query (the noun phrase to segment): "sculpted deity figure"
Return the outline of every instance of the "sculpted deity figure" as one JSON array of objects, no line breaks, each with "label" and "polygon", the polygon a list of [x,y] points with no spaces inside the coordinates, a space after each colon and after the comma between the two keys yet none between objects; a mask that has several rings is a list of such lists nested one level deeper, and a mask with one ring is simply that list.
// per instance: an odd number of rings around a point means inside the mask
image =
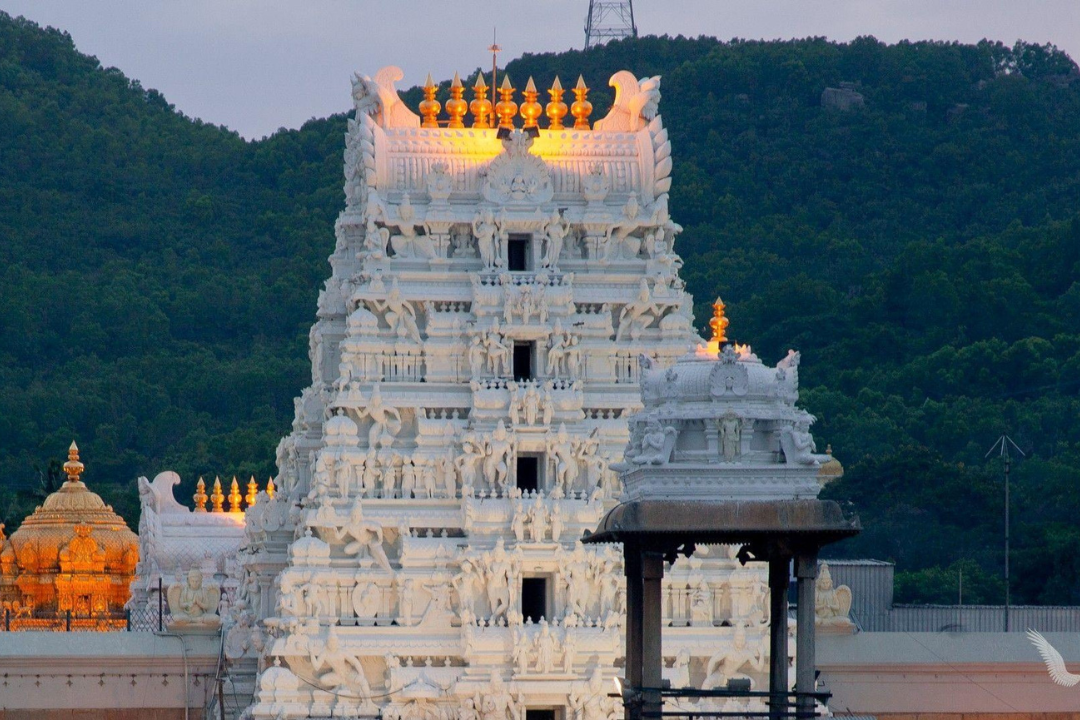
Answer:
[{"label": "sculpted deity figure", "polygon": [[812,436],[809,431],[810,421],[804,418],[797,421],[794,427],[785,427],[781,433],[780,443],[787,463],[805,465],[812,465],[817,466],[832,459],[828,454],[816,454],[816,446]]},{"label": "sculpted deity figure", "polygon": [[172,616],[170,627],[200,627],[215,628],[219,626],[221,621],[217,614],[220,595],[220,588],[215,584],[204,584],[202,571],[197,568],[192,568],[187,572],[186,581],[183,585],[178,583],[169,587],[167,594],[169,609]]},{"label": "sculpted deity figure", "polygon": [[347,652],[342,648],[337,634],[331,629],[325,642],[314,641],[311,646],[309,658],[319,684],[338,693],[353,695],[358,692],[365,699],[370,697],[371,691],[359,659],[356,655]]},{"label": "sculpted deity figure", "polygon": [[487,357],[488,371],[496,377],[504,377],[510,374],[512,366],[512,346],[503,335],[497,318],[495,318],[490,329],[483,336],[484,349]]},{"label": "sculpted deity figure", "polygon": [[534,648],[536,660],[535,668],[538,673],[548,674],[554,672],[557,640],[552,634],[547,619],[540,619],[540,630],[534,641]]},{"label": "sculpted deity figure", "polygon": [[522,626],[518,625],[515,629],[514,636],[514,643],[512,651],[512,661],[515,666],[515,670],[516,674],[521,675],[527,674],[528,670],[529,650],[529,641]]},{"label": "sculpted deity figure", "polygon": [[748,666],[755,672],[760,672],[764,669],[766,657],[758,643],[752,648],[747,644],[746,627],[740,624],[736,627],[730,647],[721,648],[710,658],[706,672],[707,676],[702,688],[707,690],[722,687],[731,679],[750,679],[741,671]]},{"label": "sculpted deity figure", "polygon": [[453,449],[448,447],[446,453],[440,456],[436,461],[439,473],[440,474],[446,498],[455,498],[457,495],[457,488],[456,475],[454,467]]},{"label": "sculpted deity figure", "polygon": [[742,421],[734,412],[729,410],[721,419],[719,428],[722,454],[725,461],[732,462],[741,454]]},{"label": "sculpted deity figure", "polygon": [[558,378],[562,376],[570,376],[566,360],[567,352],[571,343],[570,335],[564,332],[560,320],[556,318],[550,340],[547,358],[547,366],[549,374],[554,378]]},{"label": "sculpted deity figure", "polygon": [[601,669],[597,666],[587,682],[578,681],[573,684],[569,696],[570,706],[574,713],[573,720],[610,720],[614,714],[614,699],[608,697],[603,688],[603,678]]},{"label": "sculpted deity figure", "polygon": [[548,519],[547,509],[542,498],[538,495],[535,500],[533,506],[529,511],[530,529],[530,534],[532,542],[543,542],[547,533]]},{"label": "sculpted deity figure", "polygon": [[645,431],[641,438],[640,451],[634,454],[630,461],[636,464],[647,464],[664,465],[670,461],[671,453],[674,447],[677,431],[671,426],[663,427],[656,418],[647,420]]},{"label": "sculpted deity figure", "polygon": [[492,669],[490,682],[484,694],[477,693],[474,703],[480,710],[480,720],[523,720],[520,710],[504,683],[498,669]]},{"label": "sculpted deity figure", "polygon": [[567,614],[585,618],[592,591],[591,567],[582,542],[578,539],[575,543],[575,549],[562,565],[567,589]]},{"label": "sculpted deity figure", "polygon": [[850,588],[844,585],[834,586],[828,565],[823,563],[820,567],[816,587],[815,607],[816,611],[816,624],[826,626],[851,626],[852,622],[849,617],[852,601],[852,594]]},{"label": "sculpted deity figure", "polygon": [[562,514],[560,503],[554,503],[551,512],[550,517],[551,537],[554,542],[559,542],[564,525],[564,520]]},{"label": "sculpted deity figure", "polygon": [[[382,498],[392,498],[396,496],[397,492],[397,470],[391,459],[389,457],[382,463],[380,480],[382,488]],[[405,496],[404,481],[403,476],[403,484],[402,495]],[[411,476],[410,483],[414,483],[415,477]],[[411,493],[412,485],[410,485],[407,492]],[[410,472],[412,472],[411,464],[409,464]]]},{"label": "sculpted deity figure", "polygon": [[520,501],[515,503],[513,516],[511,522],[511,528],[518,542],[523,542],[525,539],[525,528],[526,514]]},{"label": "sculpted deity figure", "polygon": [[371,395],[359,409],[360,416],[370,418],[372,423],[368,433],[368,440],[369,448],[378,448],[383,437],[392,438],[401,428],[401,412],[389,405],[382,399],[380,386],[377,382],[372,388]]},{"label": "sculpted deity figure", "polygon": [[377,489],[378,477],[378,473],[376,463],[375,448],[369,448],[362,465],[361,474],[361,481],[362,495],[365,497],[374,497]]},{"label": "sculpted deity figure", "polygon": [[509,396],[508,411],[511,425],[518,425],[520,421],[520,417],[524,395],[524,390],[516,381],[508,381],[507,386]]},{"label": "sculpted deity figure", "polygon": [[542,404],[542,421],[544,425],[550,425],[554,416],[554,400],[550,388],[545,388]]},{"label": "sculpted deity figure", "polygon": [[482,376],[486,351],[483,340],[480,335],[474,335],[469,346],[467,353],[467,358],[470,370],[470,380],[477,380]]},{"label": "sculpted deity figure", "polygon": [[502,420],[500,420],[488,441],[488,446],[486,456],[484,460],[484,476],[490,479],[494,479],[494,486],[505,493],[509,479],[509,471],[513,464],[513,458],[514,452],[513,443]]},{"label": "sculpted deity figure", "polygon": [[449,627],[453,617],[449,592],[445,582],[435,582],[429,586],[431,598],[419,622],[420,627]]},{"label": "sculpted deity figure", "polygon": [[463,494],[471,494],[472,490],[475,485],[477,465],[486,458],[483,444],[472,431],[462,436],[462,454],[457,457],[455,461],[462,487]]},{"label": "sculpted deity figure", "polygon": [[477,611],[476,605],[483,591],[483,579],[476,570],[472,561],[467,558],[463,558],[460,563],[460,569],[457,575],[453,578],[452,583],[458,597],[458,603],[463,625],[467,624],[465,615],[474,616]]},{"label": "sculpted deity figure", "polygon": [[641,278],[636,299],[624,305],[619,315],[618,328],[616,335],[616,340],[620,340],[628,335],[633,341],[638,339],[642,331],[661,315],[660,308],[653,299],[646,278]]},{"label": "sculpted deity figure", "polygon": [[364,520],[362,501],[358,497],[350,511],[350,515],[344,527],[335,530],[332,534],[337,542],[341,542],[348,538],[352,539],[344,546],[344,552],[348,555],[358,555],[364,550],[380,567],[388,572],[392,572],[391,565],[383,547],[384,538],[381,524]]},{"label": "sculpted deity figure", "polygon": [[544,267],[556,268],[560,257],[565,239],[569,233],[570,229],[569,223],[564,219],[557,209],[552,214],[545,226],[545,245],[542,263]]},{"label": "sculpted deity figure", "polygon": [[526,389],[522,401],[526,424],[531,425],[536,425],[541,400],[539,392],[535,383],[531,383]]},{"label": "sculpted deity figure", "polygon": [[389,327],[390,331],[400,339],[409,339],[417,343],[421,342],[421,338],[417,323],[416,312],[411,303],[405,301],[395,277],[385,300],[369,300],[373,308],[382,314]]},{"label": "sculpted deity figure", "polygon": [[477,212],[472,223],[473,234],[476,239],[478,251],[484,268],[489,270],[499,264],[497,253],[497,237],[498,231],[493,212],[489,209],[484,209]]},{"label": "sculpted deity figure", "polygon": [[502,538],[499,538],[488,562],[487,575],[487,594],[491,612],[491,620],[493,624],[500,618],[505,618],[511,604],[511,583],[514,578],[513,564],[505,549]]},{"label": "sculpted deity figure", "polygon": [[564,496],[567,490],[573,491],[580,469],[565,424],[560,424],[557,434],[554,438],[549,438],[547,444],[548,455],[553,459],[555,466],[555,486],[552,494],[552,498],[559,498]]},{"label": "sculpted deity figure", "polygon": [[577,640],[575,634],[569,630],[564,630],[564,638],[562,644],[562,673],[568,675],[573,673],[573,665],[576,653]]},{"label": "sculpted deity figure", "polygon": [[618,590],[619,592],[617,577],[615,571],[615,562],[612,560],[606,560],[603,565],[603,569],[599,576],[599,597],[600,613],[601,617],[606,618],[609,613],[617,612]]}]

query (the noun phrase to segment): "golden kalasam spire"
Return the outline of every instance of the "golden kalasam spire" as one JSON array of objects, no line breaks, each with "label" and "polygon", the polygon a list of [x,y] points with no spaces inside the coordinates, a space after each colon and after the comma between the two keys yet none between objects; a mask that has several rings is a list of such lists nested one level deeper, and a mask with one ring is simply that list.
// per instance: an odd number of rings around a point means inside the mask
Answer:
[{"label": "golden kalasam spire", "polygon": [[458,73],[456,71],[450,89],[451,97],[446,104],[446,110],[449,117],[448,128],[465,128],[463,120],[469,108],[468,102],[463,99],[464,88],[462,84]]},{"label": "golden kalasam spire", "polygon": [[524,93],[524,102],[521,104],[520,113],[524,121],[523,128],[526,129],[538,128],[538,119],[543,113],[543,107],[538,101],[538,92],[532,77],[530,75]]},{"label": "golden kalasam spire", "polygon": [[518,109],[517,105],[513,99],[514,91],[508,75],[504,74],[502,83],[499,89],[500,99],[495,108],[495,112],[499,119],[498,127],[501,129],[514,129],[513,121]]},{"label": "golden kalasam spire", "polygon": [[548,92],[552,100],[546,105],[546,115],[549,121],[549,130],[559,130],[564,128],[562,120],[566,115],[568,111],[567,105],[562,101],[562,97],[565,92],[557,75],[551,87]]},{"label": "golden kalasam spire", "polygon": [[197,488],[193,498],[195,503],[195,512],[206,513],[206,504],[208,497],[205,492],[205,483],[202,477],[199,477],[197,484]]},{"label": "golden kalasam spire", "polygon": [[276,489],[273,477],[269,477],[266,488],[266,492],[269,499],[273,499],[276,493]]},{"label": "golden kalasam spire", "polygon": [[437,88],[429,72],[426,81],[424,88],[423,86],[424,100],[419,104],[419,109],[423,119],[421,126],[425,128],[438,128],[438,122],[437,116],[441,109],[441,105],[436,99]]},{"label": "golden kalasam spire", "polygon": [[583,130],[588,130],[590,127],[588,119],[593,109],[592,104],[587,100],[587,96],[589,89],[584,82],[583,77],[579,75],[578,81],[573,91],[575,98],[574,102],[571,106],[570,112],[575,119],[574,129]]},{"label": "golden kalasam spire", "polygon": [[68,460],[63,464],[63,469],[67,477],[67,482],[74,484],[80,483],[80,476],[83,472],[85,468],[84,464],[79,459],[79,450],[74,440],[69,447],[68,454]]},{"label": "golden kalasam spire", "polygon": [[247,492],[244,499],[249,508],[255,505],[258,492],[257,484],[253,475],[252,475],[247,485]]},{"label": "golden kalasam spire", "polygon": [[228,496],[229,508],[229,513],[238,513],[242,512],[241,503],[243,499],[239,491],[238,479],[234,476],[232,480],[230,491]]},{"label": "golden kalasam spire", "polygon": [[729,319],[725,317],[725,305],[719,296],[713,305],[713,317],[709,323],[713,333],[712,338],[707,342],[706,349],[709,354],[718,354],[722,345],[727,342],[726,330],[729,324]]},{"label": "golden kalasam spire", "polygon": [[474,99],[470,105],[470,110],[473,116],[473,128],[482,129],[487,129],[491,127],[491,117],[493,109],[491,101],[487,99],[487,95],[488,87],[484,81],[483,73],[478,73],[476,82],[473,88],[474,94]]},{"label": "golden kalasam spire", "polygon": [[213,512],[218,513],[224,512],[223,504],[224,500],[220,478],[216,476],[214,483],[213,491],[211,495],[212,509]]}]

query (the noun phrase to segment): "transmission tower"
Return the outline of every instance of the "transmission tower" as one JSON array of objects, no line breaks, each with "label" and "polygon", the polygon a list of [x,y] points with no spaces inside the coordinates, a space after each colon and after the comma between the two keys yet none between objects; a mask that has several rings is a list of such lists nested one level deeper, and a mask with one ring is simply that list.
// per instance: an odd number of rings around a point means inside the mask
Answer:
[{"label": "transmission tower", "polygon": [[603,44],[609,40],[630,37],[637,37],[637,30],[634,17],[632,0],[590,0],[588,14],[585,27],[585,50]]}]

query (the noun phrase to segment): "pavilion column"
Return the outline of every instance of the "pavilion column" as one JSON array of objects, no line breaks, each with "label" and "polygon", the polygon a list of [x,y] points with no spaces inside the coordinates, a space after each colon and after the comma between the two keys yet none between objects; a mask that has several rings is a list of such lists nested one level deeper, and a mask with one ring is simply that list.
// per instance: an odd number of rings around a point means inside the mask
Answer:
[{"label": "pavilion column", "polygon": [[815,692],[816,663],[815,658],[816,628],[816,579],[818,571],[817,548],[797,554],[795,562],[795,572],[797,580],[797,636],[796,659],[796,690],[800,695],[797,701],[797,708],[802,718],[812,718],[815,711],[815,701],[805,694]]},{"label": "pavilion column", "polygon": [[640,546],[627,541],[624,545],[624,570],[626,578],[626,652],[624,698],[625,716],[626,720],[640,720],[641,699],[638,694],[642,685],[642,650],[643,600],[644,590],[642,568],[642,554]]},{"label": "pavilion column", "polygon": [[658,718],[662,708],[662,697],[660,691],[662,683],[662,580],[664,572],[663,556],[656,552],[642,552],[643,601],[642,624],[642,687],[649,688],[643,692],[642,714],[648,718]]},{"label": "pavilion column", "polygon": [[788,687],[788,607],[787,594],[789,582],[789,570],[790,556],[778,553],[769,557],[770,623],[770,718],[777,720],[786,716],[786,707]]}]

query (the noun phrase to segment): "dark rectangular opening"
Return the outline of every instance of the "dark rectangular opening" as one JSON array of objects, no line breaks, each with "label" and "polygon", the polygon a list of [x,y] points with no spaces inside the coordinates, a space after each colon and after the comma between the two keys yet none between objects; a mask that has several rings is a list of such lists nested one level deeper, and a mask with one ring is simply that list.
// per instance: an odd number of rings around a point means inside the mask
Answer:
[{"label": "dark rectangular opening", "polygon": [[539,489],[539,458],[535,456],[519,456],[517,459],[516,472],[516,487],[523,491],[534,491]]},{"label": "dark rectangular opening", "polygon": [[521,597],[521,610],[523,618],[527,621],[530,617],[534,623],[538,622],[543,618],[547,618],[547,578],[522,578]]},{"label": "dark rectangular opening", "polygon": [[515,343],[513,355],[513,372],[515,380],[521,381],[534,379],[533,365],[534,347],[533,343]]},{"label": "dark rectangular opening", "polygon": [[529,235],[512,234],[508,236],[507,257],[507,263],[509,271],[526,271],[528,268],[528,255],[530,239]]},{"label": "dark rectangular opening", "polygon": [[553,709],[526,709],[525,720],[556,720],[556,711]]}]

